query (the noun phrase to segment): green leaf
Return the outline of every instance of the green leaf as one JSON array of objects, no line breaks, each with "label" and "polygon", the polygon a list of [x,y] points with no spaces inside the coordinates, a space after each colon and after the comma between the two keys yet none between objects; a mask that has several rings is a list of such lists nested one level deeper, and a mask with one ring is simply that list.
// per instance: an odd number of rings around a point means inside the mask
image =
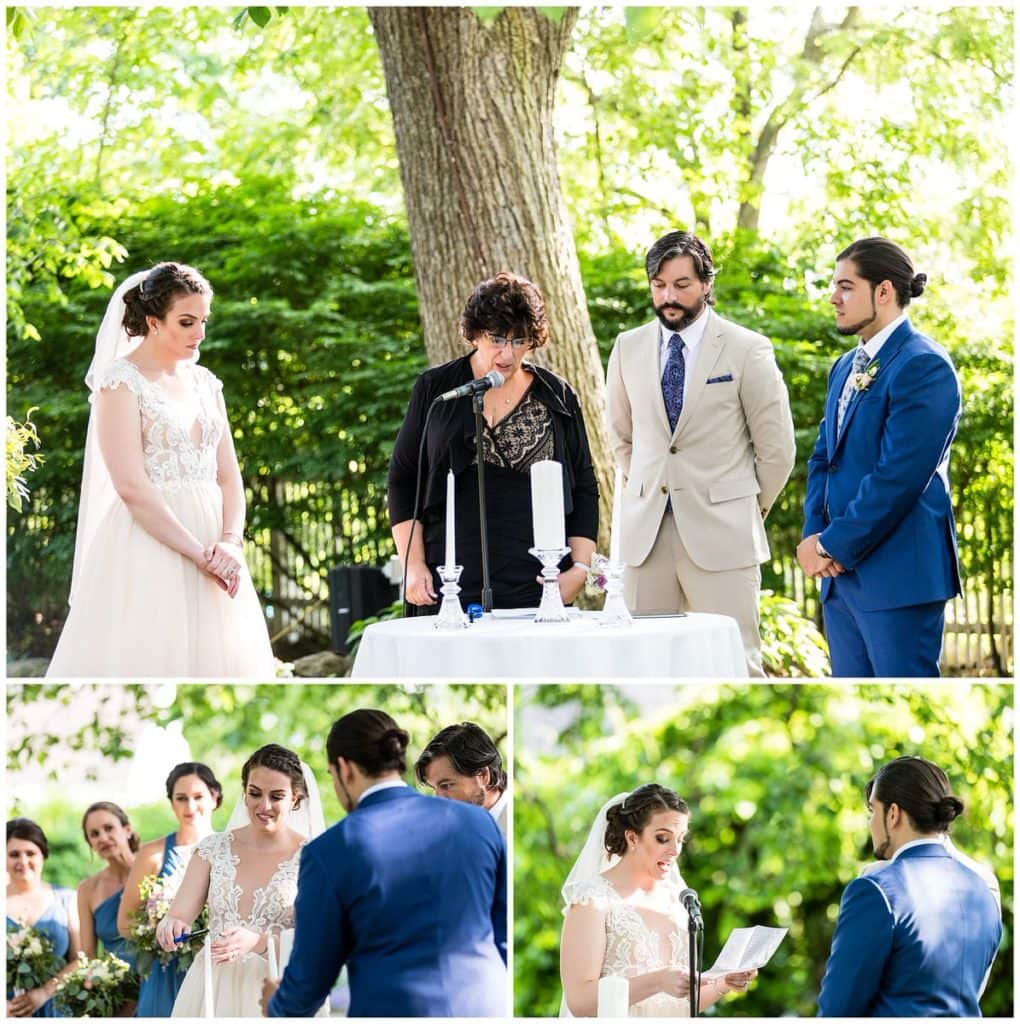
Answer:
[{"label": "green leaf", "polygon": [[273,15],[271,8],[265,7],[248,7],[249,15],[259,28],[264,28],[269,22]]}]

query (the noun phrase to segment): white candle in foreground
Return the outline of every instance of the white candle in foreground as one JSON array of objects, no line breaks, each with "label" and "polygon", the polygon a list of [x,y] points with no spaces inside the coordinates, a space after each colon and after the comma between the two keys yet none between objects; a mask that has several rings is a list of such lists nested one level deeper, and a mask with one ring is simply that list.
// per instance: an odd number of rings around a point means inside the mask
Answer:
[{"label": "white candle in foreground", "polygon": [[274,937],[270,930],[267,934],[267,946],[269,970],[269,977],[274,980],[280,977],[278,965]]},{"label": "white candle in foreground", "polygon": [[285,929],[280,936],[280,966],[281,977],[289,961],[293,946],[295,933],[293,929]]},{"label": "white candle in foreground", "polygon": [[616,565],[620,564],[620,549],[622,529],[622,495],[624,486],[622,469],[617,467],[615,475],[613,505],[611,522],[610,559],[611,564]]},{"label": "white candle in foreground", "polygon": [[629,984],[626,978],[615,976],[607,976],[600,979],[598,986],[598,998],[597,1013],[598,1017],[620,1018],[629,1016]]},{"label": "white candle in foreground", "polygon": [[565,523],[563,485],[563,472],[560,463],[550,460],[535,462],[531,467],[531,490],[535,549],[561,549],[565,547]]},{"label": "white candle in foreground", "polygon": [[214,1019],[214,1013],[212,971],[211,946],[211,932],[207,934],[206,941],[203,951],[204,1010],[205,1019]]},{"label": "white candle in foreground", "polygon": [[449,469],[446,484],[446,528],[445,541],[445,568],[452,569],[455,565],[455,480],[453,472]]}]

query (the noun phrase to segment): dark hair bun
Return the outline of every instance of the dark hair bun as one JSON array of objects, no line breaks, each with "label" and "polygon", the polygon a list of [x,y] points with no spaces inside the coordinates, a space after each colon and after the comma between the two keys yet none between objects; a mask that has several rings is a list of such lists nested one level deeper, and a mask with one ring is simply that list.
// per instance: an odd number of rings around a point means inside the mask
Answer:
[{"label": "dark hair bun", "polygon": [[960,799],[954,796],[950,795],[944,797],[934,804],[934,813],[935,819],[940,825],[947,826],[954,820],[963,813],[964,805]]},{"label": "dark hair bun", "polygon": [[125,312],[123,322],[124,331],[131,337],[145,336],[148,331],[147,317],[151,316],[163,320],[178,297],[189,294],[212,294],[212,289],[201,273],[188,265],[171,262],[162,262],[153,267],[142,282],[124,293]]},{"label": "dark hair bun", "polygon": [[912,279],[910,286],[910,291],[911,297],[918,297],[924,293],[927,280],[927,275],[923,273],[917,273]]},{"label": "dark hair bun", "polygon": [[380,747],[385,756],[390,757],[403,758],[410,739],[409,733],[398,727],[387,730],[380,739]]},{"label": "dark hair bun", "polygon": [[689,814],[689,807],[674,790],[652,783],[640,787],[632,792],[620,803],[614,805],[607,810],[607,823],[604,844],[608,854],[622,856],[627,850],[626,834],[629,830],[640,834],[655,814],[665,811],[673,811],[683,814]]}]

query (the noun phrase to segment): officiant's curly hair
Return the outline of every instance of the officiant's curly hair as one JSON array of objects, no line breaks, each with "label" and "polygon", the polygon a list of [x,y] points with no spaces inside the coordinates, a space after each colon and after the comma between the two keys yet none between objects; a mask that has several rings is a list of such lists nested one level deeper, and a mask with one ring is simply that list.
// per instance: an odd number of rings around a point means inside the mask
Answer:
[{"label": "officiant's curly hair", "polygon": [[964,812],[964,803],[951,793],[951,785],[945,772],[935,764],[920,757],[907,755],[897,758],[883,766],[868,783],[865,792],[868,801],[874,798],[886,805],[895,803],[905,811],[919,832],[926,834],[948,832],[952,821]]},{"label": "officiant's curly hair", "polygon": [[426,771],[435,759],[444,756],[448,757],[455,772],[465,776],[477,775],[487,768],[489,773],[488,788],[504,791],[507,785],[507,778],[500,753],[492,739],[482,728],[470,721],[445,727],[428,743],[415,764],[415,772],[420,782],[427,785]]},{"label": "officiant's curly hair", "polygon": [[289,778],[295,798],[295,808],[300,807],[302,801],[309,796],[298,754],[278,744],[267,744],[254,752],[242,767],[242,782],[246,788],[250,772],[257,766],[284,774]]},{"label": "officiant's curly hair", "polygon": [[605,848],[608,853],[622,856],[628,849],[626,831],[642,832],[654,815],[664,811],[672,811],[687,815],[689,811],[688,805],[674,790],[652,783],[640,787],[631,793],[621,802],[608,809],[605,836]]},{"label": "officiant's curly hair", "polygon": [[344,716],[334,723],[327,738],[327,757],[332,766],[339,757],[355,762],[370,777],[376,777],[393,770],[403,774],[406,769],[405,753],[410,737],[386,712],[375,709],[359,709]]},{"label": "officiant's curly hair", "polygon": [[490,333],[510,338],[519,331],[527,338],[533,348],[540,348],[548,342],[549,326],[544,299],[539,287],[523,276],[504,271],[479,284],[469,298],[462,314],[460,326],[463,339],[472,344],[483,334]]}]

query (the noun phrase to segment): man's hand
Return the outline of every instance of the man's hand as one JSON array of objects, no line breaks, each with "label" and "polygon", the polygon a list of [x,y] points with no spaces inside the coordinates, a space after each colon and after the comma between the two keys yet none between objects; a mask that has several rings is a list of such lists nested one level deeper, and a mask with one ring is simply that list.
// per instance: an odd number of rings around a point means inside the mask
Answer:
[{"label": "man's hand", "polygon": [[263,979],[262,986],[262,995],[260,1001],[263,1016],[269,1016],[269,1004],[280,984],[280,980],[267,977]]},{"label": "man's hand", "polygon": [[833,578],[845,572],[845,567],[834,558],[822,558],[816,551],[820,536],[817,533],[804,538],[798,546],[796,554],[800,565],[805,574],[813,578],[820,578],[824,577]]}]

